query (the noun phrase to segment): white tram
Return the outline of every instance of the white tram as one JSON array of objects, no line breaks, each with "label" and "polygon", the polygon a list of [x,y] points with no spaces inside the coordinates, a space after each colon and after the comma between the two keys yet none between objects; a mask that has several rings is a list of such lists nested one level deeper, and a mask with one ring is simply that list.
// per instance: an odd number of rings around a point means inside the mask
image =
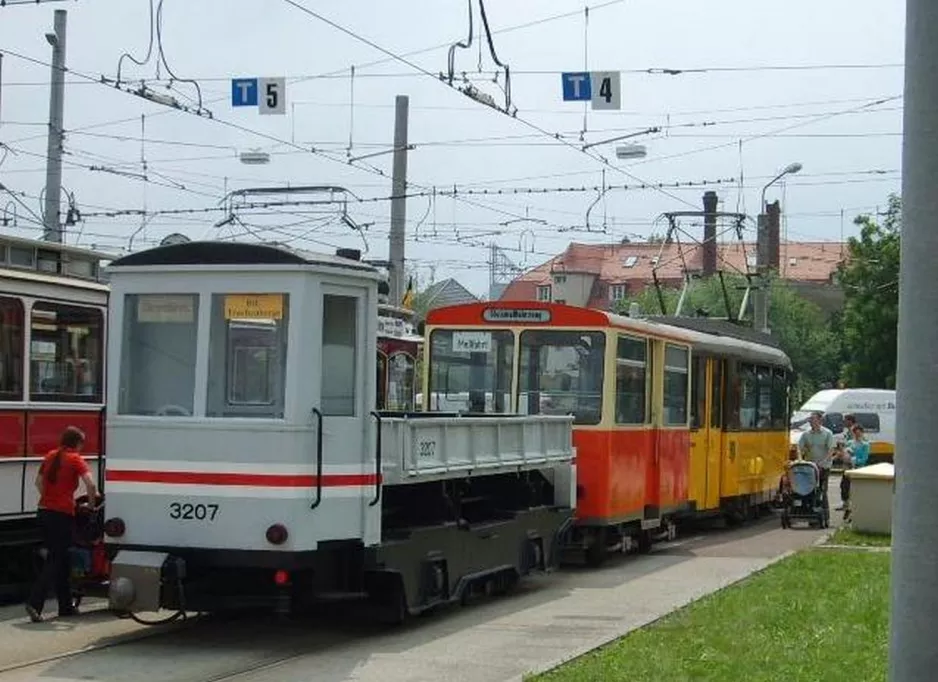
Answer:
[{"label": "white tram", "polygon": [[99,467],[103,452],[104,368],[108,288],[101,280],[101,263],[112,258],[107,254],[56,243],[0,235],[0,558],[0,587],[9,588],[31,580],[34,569],[34,552],[40,539],[35,517],[38,497],[34,482],[42,456],[57,446],[62,431],[69,425],[79,426],[86,434],[84,454],[93,470]]},{"label": "white tram", "polygon": [[109,596],[112,610],[135,613],[162,609],[204,611],[260,606],[283,612],[302,609],[324,597],[366,597],[391,620],[465,597],[475,590],[507,587],[521,576],[557,565],[558,538],[570,524],[575,491],[571,417],[486,417],[380,412],[375,409],[379,272],[358,260],[297,252],[260,244],[194,242],[134,253],[111,263],[111,284],[106,482],[106,540],[114,553]]}]

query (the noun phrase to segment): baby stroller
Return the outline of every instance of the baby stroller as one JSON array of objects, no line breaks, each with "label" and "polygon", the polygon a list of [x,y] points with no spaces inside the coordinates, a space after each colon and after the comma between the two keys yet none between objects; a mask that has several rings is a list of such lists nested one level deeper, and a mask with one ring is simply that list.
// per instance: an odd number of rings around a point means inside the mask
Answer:
[{"label": "baby stroller", "polygon": [[815,463],[803,460],[797,460],[788,463],[788,471],[782,482],[782,503],[781,524],[782,528],[790,528],[793,520],[808,520],[811,527],[829,528],[829,518],[830,514],[826,490],[820,485],[820,470]]},{"label": "baby stroller", "polygon": [[88,496],[81,496],[76,501],[75,529],[72,547],[69,552],[70,558],[70,579],[73,605],[77,608],[85,595],[91,593],[102,597],[106,595],[110,569],[110,563],[104,539],[103,527],[104,521],[103,497],[97,507],[88,507]]}]

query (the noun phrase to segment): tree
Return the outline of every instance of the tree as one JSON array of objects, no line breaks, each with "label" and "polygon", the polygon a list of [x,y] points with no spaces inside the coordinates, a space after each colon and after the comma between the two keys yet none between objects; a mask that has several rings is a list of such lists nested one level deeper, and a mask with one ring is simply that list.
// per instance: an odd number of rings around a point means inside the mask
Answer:
[{"label": "tree", "polygon": [[[837,383],[841,361],[841,343],[835,328],[820,307],[800,296],[792,287],[782,280],[774,280],[771,284],[771,299],[769,309],[769,322],[773,335],[791,360],[796,373],[791,402],[797,406],[822,387]],[[694,283],[684,302],[682,315],[706,315],[712,317],[727,317],[726,297],[730,301],[729,309],[734,317],[738,314],[745,285],[745,278],[741,276],[724,276],[726,295],[719,277],[711,277]],[[632,302],[637,302],[645,314],[661,314],[661,307],[654,287],[647,288],[619,304],[619,309],[624,313]],[[661,292],[668,314],[674,314],[680,294],[679,290],[663,288]]]},{"label": "tree", "polygon": [[848,386],[895,389],[897,354],[898,296],[901,219],[901,199],[893,193],[889,198],[882,225],[869,215],[858,216],[853,222],[860,227],[860,236],[848,239],[848,255],[838,272],[839,281],[844,291],[845,299],[842,326],[845,361],[842,370],[842,375]]}]

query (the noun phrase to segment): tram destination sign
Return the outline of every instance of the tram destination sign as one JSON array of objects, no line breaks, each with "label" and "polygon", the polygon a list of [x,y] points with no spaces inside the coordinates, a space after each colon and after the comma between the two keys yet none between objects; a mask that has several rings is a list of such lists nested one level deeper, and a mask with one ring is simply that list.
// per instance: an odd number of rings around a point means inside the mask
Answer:
[{"label": "tram destination sign", "polygon": [[283,299],[281,294],[239,294],[225,296],[225,320],[249,320],[266,319],[281,320],[283,315]]},{"label": "tram destination sign", "polygon": [[526,323],[535,322],[546,323],[550,321],[551,315],[549,310],[541,309],[518,309],[496,308],[486,308],[483,312],[483,318],[489,322],[528,322]]}]

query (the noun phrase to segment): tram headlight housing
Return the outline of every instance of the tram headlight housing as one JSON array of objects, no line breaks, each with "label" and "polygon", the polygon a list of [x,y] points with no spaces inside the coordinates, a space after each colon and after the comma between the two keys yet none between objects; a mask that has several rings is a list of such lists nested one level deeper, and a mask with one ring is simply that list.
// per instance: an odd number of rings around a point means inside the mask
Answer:
[{"label": "tram headlight housing", "polygon": [[126,531],[126,526],[124,521],[120,518],[114,517],[106,521],[103,528],[104,532],[107,536],[115,538],[122,537]]},{"label": "tram headlight housing", "polygon": [[269,543],[276,545],[284,544],[289,536],[288,532],[285,526],[281,524],[273,524],[266,530],[266,538]]}]

